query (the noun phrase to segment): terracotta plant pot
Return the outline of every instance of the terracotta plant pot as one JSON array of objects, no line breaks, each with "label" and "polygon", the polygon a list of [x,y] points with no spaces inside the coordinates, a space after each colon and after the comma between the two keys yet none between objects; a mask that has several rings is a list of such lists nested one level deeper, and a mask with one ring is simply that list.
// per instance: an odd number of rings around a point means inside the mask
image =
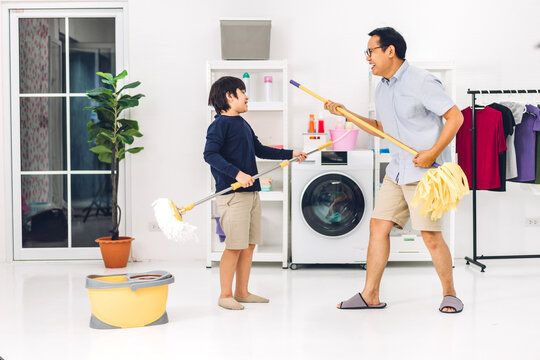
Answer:
[{"label": "terracotta plant pot", "polygon": [[105,265],[106,268],[122,268],[126,267],[128,261],[131,248],[131,242],[135,239],[130,237],[124,236],[119,236],[119,240],[111,240],[111,236],[106,237],[102,237],[95,240],[100,246],[100,248]]}]

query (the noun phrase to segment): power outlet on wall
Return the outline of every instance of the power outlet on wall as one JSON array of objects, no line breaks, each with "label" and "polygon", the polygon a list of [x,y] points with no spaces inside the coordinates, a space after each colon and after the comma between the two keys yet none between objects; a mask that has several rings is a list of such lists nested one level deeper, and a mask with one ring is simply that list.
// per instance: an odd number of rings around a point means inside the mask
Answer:
[{"label": "power outlet on wall", "polygon": [[528,226],[540,226],[540,218],[536,217],[537,218],[526,218],[525,221],[525,225]]},{"label": "power outlet on wall", "polygon": [[149,232],[150,231],[158,232],[161,231],[161,230],[157,222],[149,222],[148,225]]}]

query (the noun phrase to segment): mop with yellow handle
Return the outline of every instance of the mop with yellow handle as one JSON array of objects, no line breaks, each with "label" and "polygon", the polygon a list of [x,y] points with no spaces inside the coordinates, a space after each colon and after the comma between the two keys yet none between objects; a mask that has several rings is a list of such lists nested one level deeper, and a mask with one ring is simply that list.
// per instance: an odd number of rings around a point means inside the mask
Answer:
[{"label": "mop with yellow handle", "polygon": [[[466,176],[461,168],[457,163],[447,162],[442,165],[435,163],[431,166],[435,168],[428,170],[424,175],[418,184],[415,195],[410,205],[416,206],[421,205],[420,214],[426,217],[431,211],[431,219],[434,220],[441,218],[443,213],[456,208],[459,202],[463,196],[469,193],[469,186]],[[367,128],[378,135],[388,140],[415,156],[419,153],[418,152],[399,141],[367,123],[344,109],[338,107],[337,110],[357,125]],[[325,104],[328,100],[322,97],[301,85],[294,80],[290,80],[291,84],[320,100]]]},{"label": "mop with yellow handle", "polygon": [[[192,236],[195,227],[183,221],[182,215],[186,212],[193,209],[194,207],[232,190],[234,191],[243,186],[240,182],[235,182],[229,187],[191,204],[178,208],[171,199],[161,198],[154,201],[153,206],[156,220],[161,230],[169,239],[182,240]],[[286,167],[290,164],[300,159],[296,157],[289,160],[283,161],[278,165],[253,176],[253,179],[257,179],[277,169]],[[351,132],[349,130],[334,141],[330,141],[306,153],[307,156],[316,152],[322,150],[339,142]]]}]

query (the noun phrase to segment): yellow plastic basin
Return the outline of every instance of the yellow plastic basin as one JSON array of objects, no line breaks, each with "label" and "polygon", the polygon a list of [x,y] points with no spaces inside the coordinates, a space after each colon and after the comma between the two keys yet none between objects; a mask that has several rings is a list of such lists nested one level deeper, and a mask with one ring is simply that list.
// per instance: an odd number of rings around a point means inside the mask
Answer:
[{"label": "yellow plastic basin", "polygon": [[166,305],[168,294],[168,284],[173,283],[175,278],[169,273],[164,271],[155,271],[147,273],[114,275],[89,275],[86,282],[92,315],[97,319],[91,319],[90,326],[94,328],[129,328],[160,324],[168,322],[166,311]]}]

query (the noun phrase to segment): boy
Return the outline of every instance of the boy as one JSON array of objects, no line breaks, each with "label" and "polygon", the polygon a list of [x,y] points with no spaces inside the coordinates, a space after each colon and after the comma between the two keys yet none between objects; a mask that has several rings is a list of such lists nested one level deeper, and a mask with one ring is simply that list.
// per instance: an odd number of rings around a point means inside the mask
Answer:
[{"label": "boy", "polygon": [[[216,112],[215,119],[208,128],[204,153],[204,159],[209,164],[216,183],[216,193],[239,181],[243,187],[216,198],[222,228],[226,236],[225,247],[220,263],[220,277],[221,293],[217,304],[225,309],[241,310],[245,307],[239,302],[250,303],[269,303],[268,299],[249,293],[248,284],[254,247],[261,242],[261,208],[259,196],[260,182],[252,178],[257,172],[256,157],[270,159],[288,159],[299,156],[299,161],[305,160],[306,156],[305,152],[272,148],[261,144],[250,126],[240,115],[247,111],[248,98],[245,93],[245,85],[241,79],[226,76],[219,79],[211,87],[208,103],[214,107]],[[234,297],[232,291],[232,283],[236,272],[236,283]]]}]

